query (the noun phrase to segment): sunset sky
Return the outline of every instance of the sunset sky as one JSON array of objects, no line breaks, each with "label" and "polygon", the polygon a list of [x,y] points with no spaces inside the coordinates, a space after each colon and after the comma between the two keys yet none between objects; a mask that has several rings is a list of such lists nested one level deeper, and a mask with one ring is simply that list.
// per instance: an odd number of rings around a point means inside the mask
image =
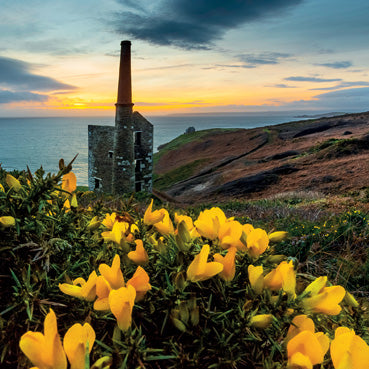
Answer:
[{"label": "sunset sky", "polygon": [[344,112],[369,110],[369,2],[364,0],[116,0],[1,0],[0,13],[0,116],[68,116],[113,115],[115,110],[120,46],[120,40],[132,40],[133,97],[136,109],[147,114],[307,110]]}]

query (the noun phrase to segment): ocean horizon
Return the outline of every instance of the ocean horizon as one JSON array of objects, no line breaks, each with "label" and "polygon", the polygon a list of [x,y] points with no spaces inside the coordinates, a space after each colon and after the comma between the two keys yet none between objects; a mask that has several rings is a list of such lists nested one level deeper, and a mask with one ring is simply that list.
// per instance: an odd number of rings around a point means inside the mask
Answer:
[{"label": "ocean horizon", "polygon": [[[57,172],[59,159],[63,158],[67,164],[77,154],[79,154],[73,165],[73,170],[77,177],[77,184],[81,186],[87,186],[88,178],[88,142],[87,129],[88,125],[114,125],[114,117],[58,117],[0,118],[0,163],[2,168],[6,170],[25,170],[28,164],[31,171],[35,171],[42,166],[46,172]],[[183,134],[188,127],[194,127],[196,131],[214,128],[252,128],[278,124],[295,120],[302,120],[302,116],[294,112],[273,112],[269,113],[227,113],[153,116],[147,115],[146,117],[154,126],[154,153],[158,147]]]}]

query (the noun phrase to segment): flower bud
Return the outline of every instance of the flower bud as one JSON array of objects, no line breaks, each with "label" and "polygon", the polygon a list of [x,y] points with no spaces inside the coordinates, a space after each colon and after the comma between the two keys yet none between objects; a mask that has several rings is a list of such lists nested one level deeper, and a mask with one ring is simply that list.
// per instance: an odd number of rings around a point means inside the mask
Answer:
[{"label": "flower bud", "polygon": [[271,255],[267,257],[267,261],[271,263],[276,264],[281,262],[286,259],[286,256],[284,255],[280,255],[276,254],[278,255]]},{"label": "flower bud", "polygon": [[76,207],[74,208],[78,207],[78,205],[77,198],[75,193],[73,193],[71,200],[71,207]]},{"label": "flower bud", "polygon": [[344,302],[348,305],[355,308],[359,307],[359,303],[358,302],[354,297],[352,294],[347,291],[346,290],[346,294],[344,298]]},{"label": "flower bud", "polygon": [[180,320],[172,316],[171,319],[175,327],[182,332],[185,332],[186,331],[186,327],[184,323]]},{"label": "flower bud", "polygon": [[251,326],[257,328],[264,329],[268,328],[271,324],[273,320],[273,315],[269,314],[259,314],[261,315],[256,315],[251,318],[249,323],[250,323]]},{"label": "flower bud", "polygon": [[9,216],[4,216],[0,217],[0,223],[4,228],[9,227],[11,227],[15,225],[15,219],[13,217]]},{"label": "flower bud", "polygon": [[287,237],[288,233],[284,231],[276,231],[278,232],[273,232],[268,235],[269,237],[269,241],[272,242],[279,242],[283,240]]},{"label": "flower bud", "polygon": [[21,188],[22,187],[21,184],[18,179],[9,174],[7,174],[5,179],[7,184],[10,188],[14,189],[14,191],[18,192]]},{"label": "flower bud", "polygon": [[96,230],[100,225],[100,221],[98,220],[98,216],[94,216],[96,217],[93,217],[90,221],[87,226],[87,229],[91,231]]},{"label": "flower bud", "polygon": [[180,319],[183,323],[187,324],[190,317],[190,313],[186,302],[184,300],[179,306],[179,315]]},{"label": "flower bud", "polygon": [[188,227],[185,221],[183,219],[180,223],[179,221],[178,227],[177,225],[178,234],[184,243],[188,243],[191,242],[191,238]]},{"label": "flower bud", "polygon": [[183,271],[178,273],[177,273],[174,279],[174,283],[177,288],[177,289],[182,290],[185,288],[186,284],[186,280],[184,272]]},{"label": "flower bud", "polygon": [[197,305],[195,308],[191,310],[190,315],[190,319],[193,326],[194,326],[198,325],[199,321],[199,308]]},{"label": "flower bud", "polygon": [[107,356],[105,356],[99,359],[92,365],[91,369],[109,369],[111,366],[113,361],[111,357]]}]

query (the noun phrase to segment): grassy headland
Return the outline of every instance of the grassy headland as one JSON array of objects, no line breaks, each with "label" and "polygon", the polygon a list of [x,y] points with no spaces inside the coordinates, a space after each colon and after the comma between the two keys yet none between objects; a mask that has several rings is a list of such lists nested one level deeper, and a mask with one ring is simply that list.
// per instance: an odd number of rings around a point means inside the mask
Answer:
[{"label": "grassy headland", "polygon": [[227,131],[211,130],[196,132],[188,135],[184,134],[167,144],[154,155],[154,188],[163,191],[181,201],[189,203],[211,199],[215,201],[227,200],[235,197],[244,199],[263,198],[276,195],[281,192],[310,191],[338,195],[344,193],[365,191],[368,187],[366,179],[369,175],[369,113],[361,113],[304,121],[300,121],[251,129],[239,129]]}]

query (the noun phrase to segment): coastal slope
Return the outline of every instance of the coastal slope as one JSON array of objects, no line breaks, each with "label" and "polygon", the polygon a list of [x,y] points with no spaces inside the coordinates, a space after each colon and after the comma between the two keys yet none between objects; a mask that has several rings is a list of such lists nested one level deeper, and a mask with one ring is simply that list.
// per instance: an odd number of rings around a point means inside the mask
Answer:
[{"label": "coastal slope", "polygon": [[368,189],[369,172],[369,112],[292,122],[251,129],[216,129],[196,132],[182,135],[162,147],[154,157],[154,188],[181,201],[218,200],[230,198],[243,198],[247,199],[267,197],[283,192],[298,191],[315,191],[323,193],[338,194]]}]

